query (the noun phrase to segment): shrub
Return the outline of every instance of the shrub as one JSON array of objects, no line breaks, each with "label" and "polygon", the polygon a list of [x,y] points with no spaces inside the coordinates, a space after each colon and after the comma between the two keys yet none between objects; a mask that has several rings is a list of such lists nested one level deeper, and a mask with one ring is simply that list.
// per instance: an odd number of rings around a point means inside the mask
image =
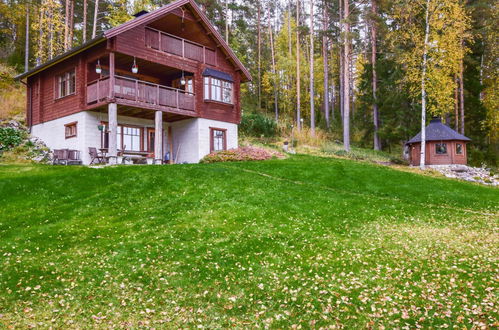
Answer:
[{"label": "shrub", "polygon": [[233,161],[254,161],[265,160],[273,158],[284,158],[283,154],[279,153],[280,152],[254,147],[250,147],[249,146],[235,149],[231,149],[223,151],[213,152],[206,156],[201,160],[201,164],[202,163],[228,162]]},{"label": "shrub", "polygon": [[272,137],[276,136],[278,132],[277,125],[275,121],[259,113],[251,113],[249,114],[243,114],[241,123],[239,127],[240,133],[245,136],[266,137]]},{"label": "shrub", "polygon": [[21,144],[26,136],[25,131],[11,127],[0,127],[0,151],[6,151],[11,149]]}]

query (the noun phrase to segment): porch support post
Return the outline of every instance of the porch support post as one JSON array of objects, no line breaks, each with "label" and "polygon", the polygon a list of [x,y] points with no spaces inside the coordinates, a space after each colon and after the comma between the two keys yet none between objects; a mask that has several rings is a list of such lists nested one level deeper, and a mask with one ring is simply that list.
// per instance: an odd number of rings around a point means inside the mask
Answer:
[{"label": "porch support post", "polygon": [[109,97],[112,101],[114,99],[114,95],[115,75],[115,54],[114,52],[110,52],[109,57]]},{"label": "porch support post", "polygon": [[155,164],[162,164],[163,154],[163,149],[162,145],[163,141],[163,112],[159,110],[155,112],[155,146],[154,150],[155,160]]},{"label": "porch support post", "polygon": [[117,119],[117,103],[109,103],[108,106],[109,136],[108,141],[108,148],[109,164],[117,164],[117,128],[118,124]]}]

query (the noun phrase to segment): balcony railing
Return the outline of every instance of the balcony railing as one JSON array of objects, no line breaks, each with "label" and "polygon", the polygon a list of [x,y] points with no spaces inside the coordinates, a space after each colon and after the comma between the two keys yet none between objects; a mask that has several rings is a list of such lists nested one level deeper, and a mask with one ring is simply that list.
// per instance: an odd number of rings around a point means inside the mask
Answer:
[{"label": "balcony railing", "polygon": [[[120,76],[115,76],[115,80],[113,92],[113,97],[120,100],[127,104],[133,106],[156,109],[167,108],[171,108],[191,111],[195,111],[195,99],[194,94],[170,87],[139,80]],[[92,82],[87,85],[87,104],[97,103],[105,99],[109,96],[109,77],[105,77]]]},{"label": "balcony railing", "polygon": [[158,50],[185,58],[212,65],[216,65],[216,54],[215,50],[189,40],[184,39],[146,26],[146,46],[150,48]]}]

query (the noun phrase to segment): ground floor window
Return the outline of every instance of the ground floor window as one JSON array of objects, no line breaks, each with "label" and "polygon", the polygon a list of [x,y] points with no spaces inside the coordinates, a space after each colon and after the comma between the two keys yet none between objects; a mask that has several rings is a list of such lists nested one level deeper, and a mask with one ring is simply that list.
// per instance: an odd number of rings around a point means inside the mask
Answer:
[{"label": "ground floor window", "polygon": [[456,154],[463,154],[463,149],[462,144],[458,144],[460,143],[456,144]]},{"label": "ground floor window", "polygon": [[226,129],[214,128],[210,128],[210,152],[214,152],[218,151],[225,150],[227,149],[226,136]]},{"label": "ground floor window", "polygon": [[[135,151],[142,151],[143,147],[143,128],[139,127],[123,125],[117,125],[117,143],[116,147],[120,150]],[[106,123],[102,132],[102,148],[109,148],[109,129]]]},{"label": "ground floor window", "polygon": [[447,147],[446,143],[437,143],[435,146],[436,155],[437,154],[447,154]]},{"label": "ground floor window", "polygon": [[78,136],[77,135],[77,122],[71,122],[73,123],[66,124],[65,127],[65,137],[66,139],[74,137]]}]

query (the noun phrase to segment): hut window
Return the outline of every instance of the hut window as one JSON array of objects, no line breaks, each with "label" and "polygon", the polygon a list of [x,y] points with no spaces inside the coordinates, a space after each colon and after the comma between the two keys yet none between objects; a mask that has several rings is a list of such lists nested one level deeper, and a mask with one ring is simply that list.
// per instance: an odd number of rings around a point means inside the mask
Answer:
[{"label": "hut window", "polygon": [[437,143],[435,146],[436,155],[437,154],[447,154],[447,147],[446,143]]},{"label": "hut window", "polygon": [[460,143],[456,144],[456,154],[463,154],[463,151],[462,144],[458,144]]}]

